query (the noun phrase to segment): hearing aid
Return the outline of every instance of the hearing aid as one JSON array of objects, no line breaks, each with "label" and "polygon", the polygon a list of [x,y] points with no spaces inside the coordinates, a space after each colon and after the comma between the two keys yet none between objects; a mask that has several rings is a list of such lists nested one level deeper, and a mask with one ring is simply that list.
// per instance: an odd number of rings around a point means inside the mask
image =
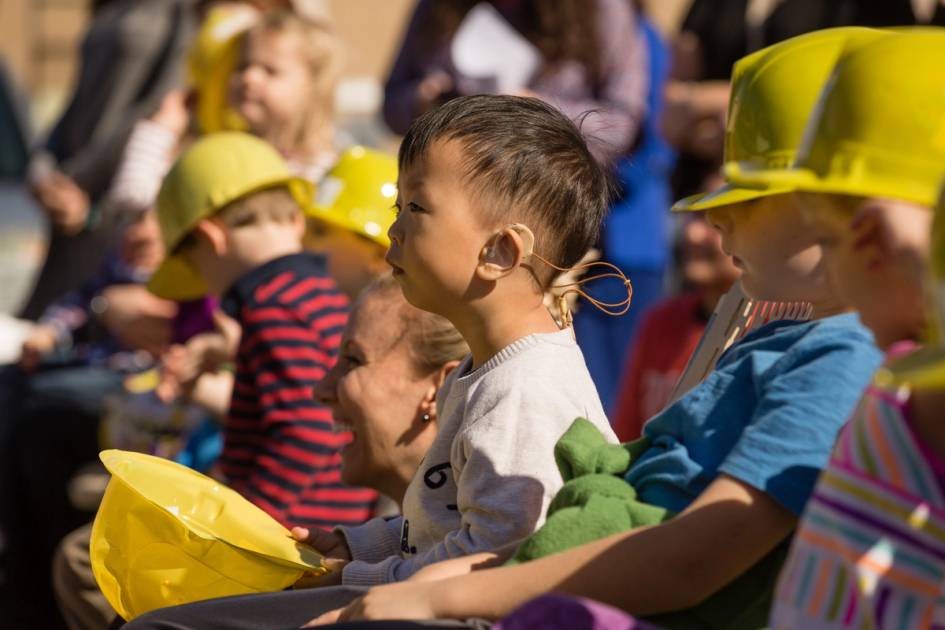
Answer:
[{"label": "hearing aid", "polygon": [[[512,230],[517,233],[522,241],[523,248],[522,257],[523,261],[533,255],[535,238],[533,233],[529,227],[523,224],[517,223],[507,225],[505,229]],[[494,261],[495,255],[495,244],[483,246],[482,255],[486,262],[490,262]]]}]

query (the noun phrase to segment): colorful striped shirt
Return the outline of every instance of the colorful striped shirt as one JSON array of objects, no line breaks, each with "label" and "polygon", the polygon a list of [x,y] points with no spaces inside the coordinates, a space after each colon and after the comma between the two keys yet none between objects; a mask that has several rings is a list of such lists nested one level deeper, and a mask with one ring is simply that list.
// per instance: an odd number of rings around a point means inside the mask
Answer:
[{"label": "colorful striped shirt", "polygon": [[945,628],[945,493],[932,461],[912,434],[908,422],[908,391],[892,392],[874,387],[869,389],[848,425],[843,429],[828,467],[823,474],[806,509],[779,582],[770,624],[773,629],[868,629]]},{"label": "colorful striped shirt", "polygon": [[326,272],[324,258],[309,254],[293,254],[267,262],[239,279],[224,297],[223,309],[240,322],[243,330],[237,354],[234,389],[224,429],[224,448],[218,465],[230,486],[285,525],[329,527],[339,524],[358,524],[368,518],[377,495],[371,490],[342,485],[340,471],[340,450],[350,439],[350,434],[333,432],[331,412],[313,399],[313,388],[334,362],[348,310],[348,301]]}]

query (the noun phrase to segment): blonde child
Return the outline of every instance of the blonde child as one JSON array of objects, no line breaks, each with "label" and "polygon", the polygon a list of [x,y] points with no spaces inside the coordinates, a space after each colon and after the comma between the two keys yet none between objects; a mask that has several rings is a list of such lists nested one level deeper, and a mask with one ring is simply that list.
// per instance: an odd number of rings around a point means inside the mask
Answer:
[{"label": "blonde child", "polygon": [[[879,372],[843,433],[807,507],[779,583],[771,628],[934,628],[945,622],[941,591],[945,573],[945,435],[941,422],[945,399],[942,365],[942,253],[945,249],[941,208],[938,214],[930,251],[932,211],[945,171],[945,143],[941,142],[945,107],[945,29],[927,29],[885,38],[842,57],[807,132],[811,140],[794,168],[767,179],[801,189],[808,227],[822,246],[832,288],[855,306],[888,355],[887,366]],[[931,341],[923,350],[915,350],[916,341]],[[936,275],[929,281],[930,253]]]},{"label": "blonde child", "polygon": [[262,138],[278,149],[294,173],[313,182],[318,182],[338,158],[334,121],[334,92],[341,68],[341,45],[328,22],[307,19],[289,11],[275,11],[267,14],[245,34],[238,63],[229,85],[229,104],[245,120],[249,132]]}]

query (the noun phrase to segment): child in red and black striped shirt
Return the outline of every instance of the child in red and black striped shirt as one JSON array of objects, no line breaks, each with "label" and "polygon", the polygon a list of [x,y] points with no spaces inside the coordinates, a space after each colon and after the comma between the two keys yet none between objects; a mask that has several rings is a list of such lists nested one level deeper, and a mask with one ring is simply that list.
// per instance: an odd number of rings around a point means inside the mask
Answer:
[{"label": "child in red and black striped shirt", "polygon": [[302,252],[301,241],[304,224],[301,210],[312,200],[311,184],[292,175],[274,149],[255,137],[239,133],[221,133],[205,136],[184,153],[167,176],[158,198],[158,214],[169,256],[149,285],[156,294],[172,299],[192,299],[208,293],[223,296],[222,308],[243,327],[237,352],[234,390],[223,430],[225,446],[217,468],[226,482],[285,526],[327,526],[362,523],[369,515],[377,494],[368,490],[343,486],[340,477],[340,450],[349,436],[333,432],[330,411],[314,401],[311,389],[333,363],[349,304],[327,272],[323,257]]}]

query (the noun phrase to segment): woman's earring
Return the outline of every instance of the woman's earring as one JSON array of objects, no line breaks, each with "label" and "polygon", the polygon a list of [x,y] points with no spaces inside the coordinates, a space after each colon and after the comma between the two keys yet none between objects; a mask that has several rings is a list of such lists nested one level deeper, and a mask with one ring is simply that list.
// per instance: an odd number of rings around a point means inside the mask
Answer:
[{"label": "woman's earring", "polygon": [[425,413],[421,416],[421,420],[423,423],[427,423],[431,421],[431,417],[429,413]]}]

